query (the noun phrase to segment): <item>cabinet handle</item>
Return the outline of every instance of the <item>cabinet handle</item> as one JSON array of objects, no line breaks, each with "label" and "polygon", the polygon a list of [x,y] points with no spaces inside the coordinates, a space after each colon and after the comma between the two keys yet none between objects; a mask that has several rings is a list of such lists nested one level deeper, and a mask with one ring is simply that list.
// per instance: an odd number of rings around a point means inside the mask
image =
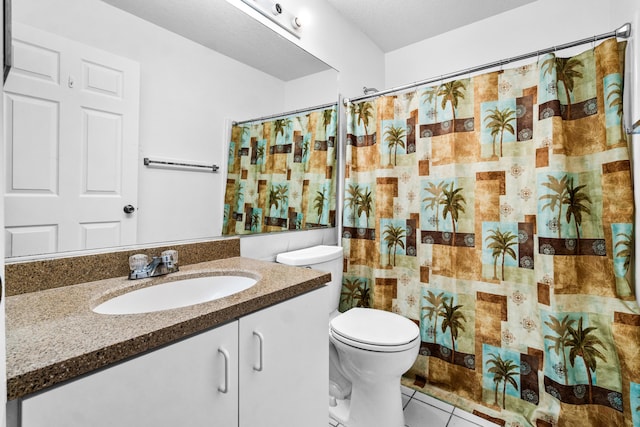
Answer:
[{"label": "cabinet handle", "polygon": [[258,372],[263,370],[263,343],[264,339],[263,335],[259,332],[255,331],[253,331],[253,335],[257,337],[259,342],[259,365],[257,366],[254,365],[253,369]]},{"label": "cabinet handle", "polygon": [[220,348],[219,347],[218,352],[222,354],[224,358],[224,387],[220,386],[218,387],[218,391],[225,394],[228,392],[229,378],[229,353],[224,349]]}]

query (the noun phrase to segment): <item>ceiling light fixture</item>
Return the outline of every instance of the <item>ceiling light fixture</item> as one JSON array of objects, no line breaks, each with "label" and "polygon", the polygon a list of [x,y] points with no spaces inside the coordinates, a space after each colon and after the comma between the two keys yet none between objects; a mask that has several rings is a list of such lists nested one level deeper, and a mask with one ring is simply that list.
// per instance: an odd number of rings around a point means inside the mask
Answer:
[{"label": "ceiling light fixture", "polygon": [[281,3],[270,0],[243,0],[241,1],[251,7],[290,33],[299,38],[301,37],[301,30],[303,22],[300,18],[283,7]]}]

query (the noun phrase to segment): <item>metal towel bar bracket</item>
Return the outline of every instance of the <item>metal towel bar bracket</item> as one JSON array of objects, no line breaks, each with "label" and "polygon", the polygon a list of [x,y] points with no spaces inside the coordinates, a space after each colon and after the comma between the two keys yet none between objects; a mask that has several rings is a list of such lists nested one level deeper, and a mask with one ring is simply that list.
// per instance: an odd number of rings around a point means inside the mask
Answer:
[{"label": "metal towel bar bracket", "polygon": [[213,173],[219,171],[219,166],[214,164],[215,165],[205,165],[186,163],[173,161],[159,160],[152,160],[146,157],[143,160],[145,166],[149,166],[154,164],[161,165],[170,166],[185,167],[196,168],[211,169]]}]

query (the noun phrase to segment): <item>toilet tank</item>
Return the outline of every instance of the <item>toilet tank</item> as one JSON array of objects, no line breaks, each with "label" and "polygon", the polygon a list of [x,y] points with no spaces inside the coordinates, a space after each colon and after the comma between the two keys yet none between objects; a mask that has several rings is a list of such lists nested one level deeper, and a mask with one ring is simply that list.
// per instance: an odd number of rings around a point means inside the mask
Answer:
[{"label": "toilet tank", "polygon": [[278,254],[276,258],[276,262],[287,265],[311,268],[319,271],[331,273],[331,281],[328,285],[330,289],[329,292],[330,296],[328,309],[330,313],[338,309],[342,285],[343,257],[343,248],[338,246],[320,245],[294,251]]}]

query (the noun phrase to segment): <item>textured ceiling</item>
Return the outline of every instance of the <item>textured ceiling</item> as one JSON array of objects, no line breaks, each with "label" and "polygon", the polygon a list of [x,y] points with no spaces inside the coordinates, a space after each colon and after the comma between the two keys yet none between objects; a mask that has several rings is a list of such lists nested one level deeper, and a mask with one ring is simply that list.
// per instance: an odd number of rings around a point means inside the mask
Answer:
[{"label": "textured ceiling", "polygon": [[483,19],[532,2],[536,0],[376,0],[326,0],[330,4],[364,33],[385,53]]}]

